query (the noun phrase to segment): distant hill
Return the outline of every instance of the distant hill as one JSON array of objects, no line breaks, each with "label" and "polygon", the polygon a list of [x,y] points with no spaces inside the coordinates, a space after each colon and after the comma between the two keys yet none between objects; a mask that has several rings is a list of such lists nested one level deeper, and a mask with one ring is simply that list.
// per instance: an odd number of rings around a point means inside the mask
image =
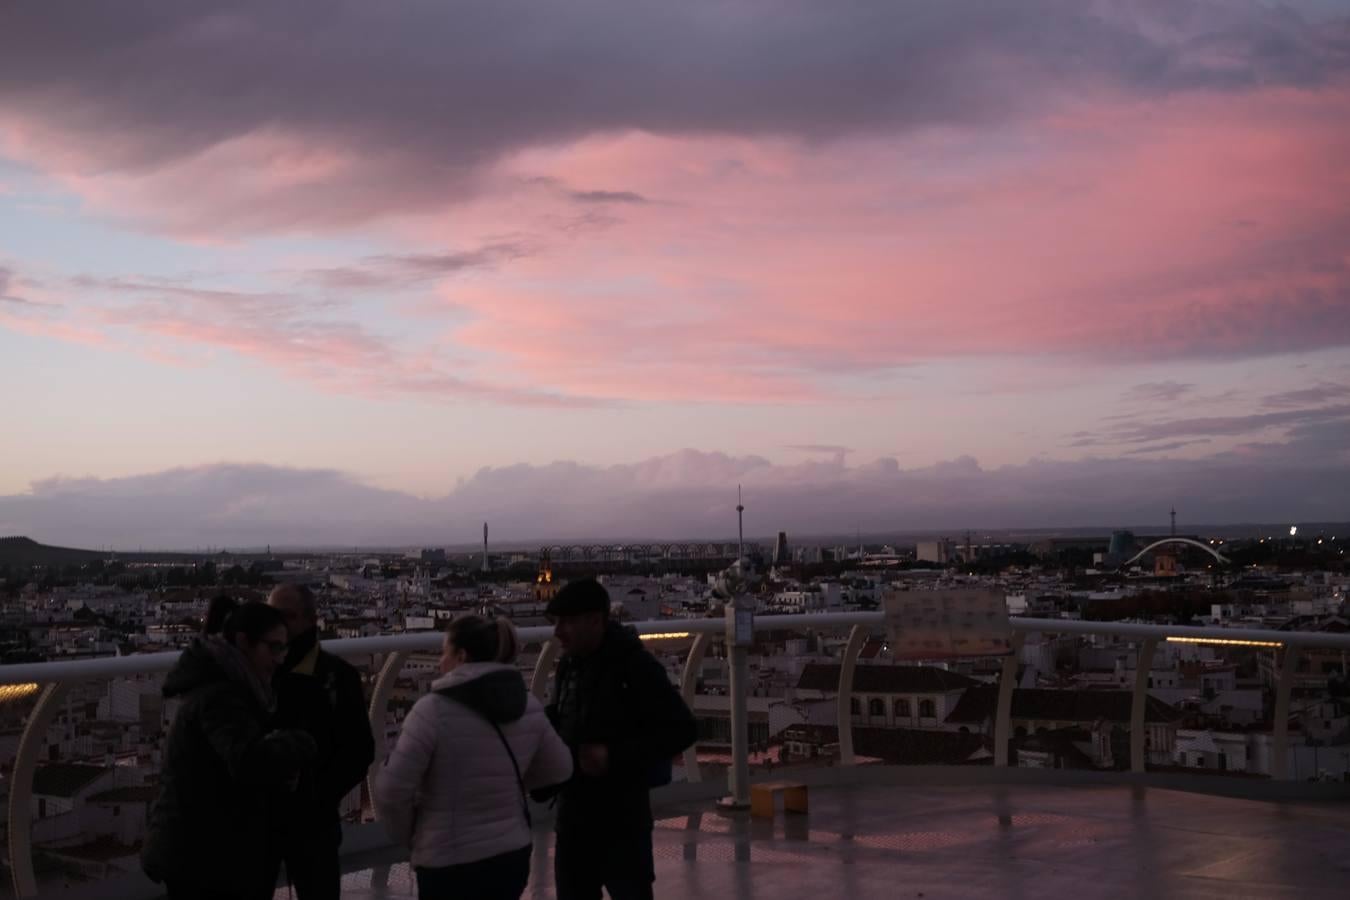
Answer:
[{"label": "distant hill", "polygon": [[[151,562],[188,563],[201,559],[211,558],[218,560],[229,558],[228,554],[207,555],[171,552],[113,552],[52,546],[39,543],[26,536],[0,537],[0,565],[22,566],[83,564],[99,560],[115,559],[127,562]],[[249,557],[235,557],[240,560]]]},{"label": "distant hill", "polygon": [[50,546],[41,544],[27,537],[17,536],[13,537],[0,537],[0,565],[19,565],[19,566],[85,563],[103,558],[106,555],[96,551]]}]

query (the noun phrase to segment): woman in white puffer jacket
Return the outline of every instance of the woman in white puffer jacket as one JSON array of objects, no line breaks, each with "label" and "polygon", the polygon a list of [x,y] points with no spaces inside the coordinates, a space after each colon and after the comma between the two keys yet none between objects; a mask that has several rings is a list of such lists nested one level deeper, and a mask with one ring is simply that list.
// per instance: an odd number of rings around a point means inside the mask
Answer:
[{"label": "woman in white puffer jacket", "polygon": [[420,898],[464,897],[518,900],[528,880],[531,839],[526,792],[568,781],[573,771],[572,754],[549,723],[540,701],[528,692],[522,675],[513,665],[517,650],[517,636],[509,620],[464,616],[452,622],[446,633],[440,665],[442,676],[432,683],[432,692],[418,700],[405,720],[398,741],[376,781],[374,809],[394,840],[410,847]]}]

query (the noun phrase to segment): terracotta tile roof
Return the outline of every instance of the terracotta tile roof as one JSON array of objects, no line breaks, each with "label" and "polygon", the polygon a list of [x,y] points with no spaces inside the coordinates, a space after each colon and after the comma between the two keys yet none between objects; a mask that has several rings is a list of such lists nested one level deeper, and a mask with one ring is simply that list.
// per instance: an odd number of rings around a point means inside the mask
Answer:
[{"label": "terracotta tile roof", "polygon": [[33,780],[33,794],[71,798],[108,771],[105,767],[70,763],[54,763],[41,766],[35,769]]},{"label": "terracotta tile roof", "polygon": [[[1072,722],[1094,722],[1100,720],[1122,723],[1129,723],[1133,692],[1109,690],[1018,689],[1013,690],[1011,719]],[[973,724],[993,720],[996,710],[997,686],[983,685],[966,691],[945,722]],[[1150,722],[1170,722],[1179,719],[1181,714],[1173,707],[1150,696],[1145,706],[1145,721]]]},{"label": "terracotta tile roof", "polygon": [[[891,665],[878,664],[856,666],[853,677],[853,691],[861,693],[942,693],[967,689],[980,683],[964,675],[928,666]],[[797,684],[797,689],[837,692],[842,666],[835,664],[809,664],[804,667]]]},{"label": "terracotta tile roof", "polygon": [[95,803],[153,802],[157,794],[157,788],[151,784],[143,786],[127,786],[110,789],[91,796],[88,801]]}]

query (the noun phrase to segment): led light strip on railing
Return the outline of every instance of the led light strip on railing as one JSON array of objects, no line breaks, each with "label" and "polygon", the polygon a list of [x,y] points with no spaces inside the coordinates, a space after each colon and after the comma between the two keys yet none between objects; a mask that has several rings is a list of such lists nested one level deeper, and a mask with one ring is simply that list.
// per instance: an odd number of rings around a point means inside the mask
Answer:
[{"label": "led light strip on railing", "polygon": [[1169,642],[1212,645],[1243,646],[1277,648],[1285,646],[1280,642],[1270,641],[1194,637],[1179,637],[1170,636],[1165,639]]},{"label": "led light strip on railing", "polygon": [[40,684],[32,683],[12,684],[0,685],[0,705],[36,694],[40,688]]}]

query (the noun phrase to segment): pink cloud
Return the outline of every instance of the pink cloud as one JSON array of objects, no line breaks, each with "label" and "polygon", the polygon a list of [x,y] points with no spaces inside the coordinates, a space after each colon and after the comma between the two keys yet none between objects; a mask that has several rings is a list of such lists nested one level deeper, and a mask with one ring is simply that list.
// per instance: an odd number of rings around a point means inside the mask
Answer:
[{"label": "pink cloud", "polygon": [[[1350,344],[1350,259],[1339,236],[1350,231],[1350,131],[1350,85],[1276,89],[1240,93],[1193,92],[1145,101],[1105,92],[1018,127],[979,130],[936,128],[909,135],[815,143],[787,139],[677,138],[630,132],[519,152],[484,174],[481,195],[461,201],[451,217],[405,219],[382,232],[401,252],[327,270],[352,295],[433,281],[440,304],[382,305],[385,316],[414,318],[431,339],[417,344],[377,336],[341,311],[294,307],[285,293],[254,297],[157,283],[152,305],[103,309],[80,327],[116,327],[230,350],[335,391],[485,397],[501,402],[706,401],[797,403],[857,396],[836,381],[938,360],[991,356],[1084,359],[1104,364],[1143,360],[1242,357]],[[258,179],[304,180],[329,174],[338,157],[316,149]]]},{"label": "pink cloud", "polygon": [[[542,172],[565,184],[603,184],[639,193],[650,202],[621,210],[622,223],[516,266],[505,278],[445,288],[446,301],[475,315],[454,339],[504,359],[559,389],[596,390],[619,384],[626,395],[660,400],[674,396],[820,396],[826,375],[889,369],[944,357],[1053,355],[1109,361],[1238,357],[1350,344],[1350,259],[1339,236],[1350,231],[1350,138],[1350,87],[1311,91],[1281,88],[1246,94],[1203,93],[1145,102],[1110,96],[1058,114],[1045,124],[992,136],[1025,148],[986,159],[979,132],[937,131],[905,141],[859,141],[822,146],[731,139],[679,140],[635,133],[518,155],[506,169],[521,176]],[[556,202],[534,198],[536,218],[557,214]],[[450,238],[455,231],[432,225],[423,238]],[[484,203],[465,208],[498,226]]]},{"label": "pink cloud", "polygon": [[[261,40],[266,13],[173,18],[136,79],[186,55],[203,55],[203,70],[163,88],[185,118],[181,130],[135,90],[105,98],[103,81],[29,58],[33,81],[0,116],[5,153],[43,167],[97,209],[193,239],[364,226],[390,253],[328,266],[321,287],[365,300],[364,315],[276,303],[284,291],[225,310],[206,301],[206,284],[156,292],[152,303],[91,303],[60,326],[222,348],[334,391],[484,398],[510,403],[621,401],[798,402],[857,398],[857,380],[936,360],[1051,358],[1108,364],[1259,356],[1350,345],[1350,259],[1341,236],[1350,231],[1350,96],[1335,28],[1320,32],[1300,19],[1226,9],[1219,27],[1209,3],[1079,15],[1076,4],[1050,4],[1069,24],[1000,13],[1006,29],[993,41],[957,11],[916,22],[953,54],[914,62],[951,107],[939,109],[893,89],[915,73],[889,61],[854,109],[838,99],[852,57],[829,44],[820,92],[788,104],[777,86],[728,82],[727,94],[692,104],[663,71],[641,73],[666,105],[651,110],[623,95],[620,114],[586,95],[562,122],[511,80],[484,86],[473,107],[447,93],[445,108],[486,117],[437,120],[419,81],[403,70],[347,97],[295,75],[295,58],[259,44],[258,70],[283,74],[277,96],[253,91],[215,109],[188,104],[212,79],[241,73],[239,44]],[[1041,28],[1110,53],[1084,67],[1072,93],[1062,89]],[[355,23],[410,39],[405,25],[350,12],[328,35],[344,60]],[[1173,66],[1153,79],[1139,79],[1132,46]],[[371,315],[418,326],[415,338],[376,334]],[[713,40],[711,25],[673,13],[670,26]],[[1033,99],[1004,114],[989,106],[1017,86]],[[581,68],[578,80],[617,89],[612,71]],[[35,14],[26,24],[53,41],[71,38]],[[434,299],[384,296],[435,282]],[[868,32],[852,21],[834,24],[867,47]],[[300,23],[286,17],[280,46]],[[566,30],[557,52],[576,50]],[[139,35],[140,19],[119,26]]]},{"label": "pink cloud", "polygon": [[[532,406],[580,407],[596,405],[597,399],[572,396],[480,376],[465,366],[453,371],[442,354],[410,351],[352,321],[334,318],[335,307],[324,301],[312,302],[293,295],[201,289],[160,282],[81,277],[71,280],[65,305],[51,304],[46,316],[12,313],[0,306],[0,326],[23,334],[117,349],[170,365],[200,364],[188,347],[225,352],[259,362],[290,378],[302,380],[335,393],[375,395],[407,393],[440,398]],[[131,303],[119,302],[123,295],[135,298]]]}]

